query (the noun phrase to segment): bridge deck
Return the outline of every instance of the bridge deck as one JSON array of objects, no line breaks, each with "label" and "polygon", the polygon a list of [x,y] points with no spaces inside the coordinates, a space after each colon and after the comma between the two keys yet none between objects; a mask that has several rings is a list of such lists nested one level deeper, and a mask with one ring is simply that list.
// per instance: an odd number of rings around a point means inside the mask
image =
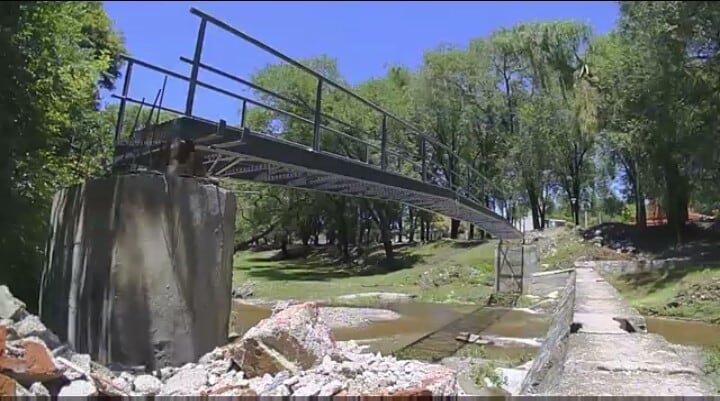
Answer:
[{"label": "bridge deck", "polygon": [[[212,164],[213,176],[234,178],[336,194],[400,202],[422,209],[438,213],[475,224],[498,238],[517,239],[522,234],[504,219],[484,206],[455,191],[430,183],[404,176],[378,167],[323,151],[319,151],[280,139],[230,126],[220,128],[217,123],[190,117],[180,117],[145,130],[153,139],[149,141],[142,141],[142,149],[149,149],[171,138],[192,139],[200,152],[204,154],[206,164]],[[120,166],[136,159],[139,145],[136,138],[135,145],[128,143],[117,143],[115,164]]]}]

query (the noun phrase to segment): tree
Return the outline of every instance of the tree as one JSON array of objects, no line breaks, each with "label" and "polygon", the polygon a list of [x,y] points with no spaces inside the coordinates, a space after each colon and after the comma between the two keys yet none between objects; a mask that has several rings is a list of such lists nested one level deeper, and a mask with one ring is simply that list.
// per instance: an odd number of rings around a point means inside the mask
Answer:
[{"label": "tree", "polygon": [[59,186],[75,183],[91,170],[88,166],[97,166],[110,133],[97,111],[98,92],[101,87],[110,88],[117,77],[120,63],[118,56],[123,50],[120,36],[113,30],[100,2],[5,2],[0,7],[0,53],[4,56],[0,68],[0,90],[3,94],[0,104],[0,170],[0,225],[0,255],[5,265],[0,274],[0,281],[12,286],[14,292],[32,307],[36,305],[40,270],[47,224],[47,215],[53,191]]}]

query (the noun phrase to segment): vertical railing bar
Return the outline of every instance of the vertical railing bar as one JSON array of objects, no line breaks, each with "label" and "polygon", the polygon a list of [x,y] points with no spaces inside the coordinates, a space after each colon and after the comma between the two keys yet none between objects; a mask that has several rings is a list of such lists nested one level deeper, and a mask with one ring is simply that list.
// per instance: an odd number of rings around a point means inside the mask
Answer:
[{"label": "vertical railing bar", "polygon": [[381,123],[381,169],[386,171],[387,167],[387,154],[386,150],[387,142],[387,115],[383,112]]},{"label": "vertical railing bar", "polygon": [[202,18],[200,24],[198,31],[190,78],[188,88],[186,103],[185,113],[188,117],[192,115],[195,93],[201,58],[207,21],[206,19]]},{"label": "vertical railing bar", "polygon": [[240,126],[243,127],[245,126],[246,113],[247,101],[245,100],[242,101],[241,111],[241,115]]},{"label": "vertical railing bar", "polygon": [[318,82],[316,92],[316,98],[314,115],[313,138],[313,151],[319,151],[320,149],[321,121],[322,92],[323,82],[323,78],[318,78]]},{"label": "vertical railing bar", "polygon": [[122,91],[122,96],[119,107],[118,112],[118,117],[116,122],[115,135],[114,141],[116,146],[123,128],[125,110],[126,106],[126,98],[128,95],[130,84],[133,67],[133,62],[128,60]]}]

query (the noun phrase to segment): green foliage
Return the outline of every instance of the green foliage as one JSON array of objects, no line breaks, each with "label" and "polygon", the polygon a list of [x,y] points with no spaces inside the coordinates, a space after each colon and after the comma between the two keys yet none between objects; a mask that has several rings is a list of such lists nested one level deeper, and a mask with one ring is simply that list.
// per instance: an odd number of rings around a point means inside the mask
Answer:
[{"label": "green foliage", "polygon": [[503,385],[507,384],[505,378],[500,374],[494,361],[483,361],[485,362],[473,363],[471,371],[471,376],[474,382],[478,387],[483,388],[488,387],[486,380],[487,379],[493,387],[500,387]]},{"label": "green foliage", "polygon": [[0,280],[12,286],[14,292],[33,307],[36,300],[50,200],[54,190],[59,186],[77,183],[82,177],[100,172],[112,138],[107,122],[97,110],[98,89],[111,87],[118,74],[119,62],[118,56],[123,50],[120,37],[114,32],[100,2],[5,2],[0,7],[0,51],[4,55],[0,68],[0,90],[3,94],[0,104],[0,164],[0,221],[0,253],[4,266],[0,273]]}]

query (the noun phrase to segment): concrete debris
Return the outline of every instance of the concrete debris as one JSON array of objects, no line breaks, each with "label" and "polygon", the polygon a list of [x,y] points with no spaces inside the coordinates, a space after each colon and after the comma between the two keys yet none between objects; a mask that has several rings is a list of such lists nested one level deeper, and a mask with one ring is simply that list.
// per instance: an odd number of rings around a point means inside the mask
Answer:
[{"label": "concrete debris", "polygon": [[43,384],[39,382],[34,382],[29,388],[30,393],[34,396],[41,396],[50,397],[51,395],[50,391]]},{"label": "concrete debris", "polygon": [[60,390],[58,396],[84,396],[84,397],[97,395],[98,393],[97,389],[94,384],[90,381],[84,380],[77,380],[71,382]]},{"label": "concrete debris", "polygon": [[181,369],[165,383],[159,395],[191,395],[198,394],[207,383],[207,371],[201,367],[192,367],[188,369]]},{"label": "concrete debris", "polygon": [[290,306],[283,309],[276,308],[272,316],[261,321],[244,335],[241,340],[231,346],[229,350],[233,360],[248,377],[260,376],[266,373],[275,373],[286,370],[294,373],[302,369],[308,369],[314,365],[334,347],[334,341],[331,335],[330,328],[318,319],[318,307],[314,302]]},{"label": "concrete debris", "polygon": [[[146,396],[163,395],[294,396],[389,395],[407,397],[458,394],[457,372],[449,368],[417,361],[399,361],[392,357],[367,352],[367,348],[353,341],[335,342],[315,303],[298,304],[293,301],[277,305],[272,316],[260,322],[237,341],[215,349],[200,358],[197,363],[189,363],[179,367],[164,367],[151,373],[138,368],[113,366],[109,369],[92,361],[89,355],[75,353],[52,333],[34,316],[26,313],[23,304],[13,298],[8,289],[0,289],[0,309],[8,317],[0,323],[0,395],[71,396]],[[55,352],[49,352],[46,340],[54,345]],[[20,384],[32,385],[26,391]]]},{"label": "concrete debris", "polygon": [[237,287],[232,290],[232,294],[233,298],[245,299],[253,295],[254,289],[253,291],[254,286],[254,282],[246,282]]},{"label": "concrete debris", "polygon": [[10,319],[14,321],[17,321],[23,318],[26,313],[25,310],[25,304],[14,297],[6,285],[0,285],[0,319]]},{"label": "concrete debris", "polygon": [[37,316],[31,315],[27,315],[21,320],[15,323],[13,327],[19,338],[23,338],[32,336],[40,338],[46,345],[49,349],[55,349],[61,345],[59,338],[53,333],[47,329]]},{"label": "concrete debris", "polygon": [[133,382],[134,390],[135,392],[140,393],[144,395],[154,395],[160,392],[162,386],[162,382],[157,378],[151,375],[143,375],[137,376]]}]

